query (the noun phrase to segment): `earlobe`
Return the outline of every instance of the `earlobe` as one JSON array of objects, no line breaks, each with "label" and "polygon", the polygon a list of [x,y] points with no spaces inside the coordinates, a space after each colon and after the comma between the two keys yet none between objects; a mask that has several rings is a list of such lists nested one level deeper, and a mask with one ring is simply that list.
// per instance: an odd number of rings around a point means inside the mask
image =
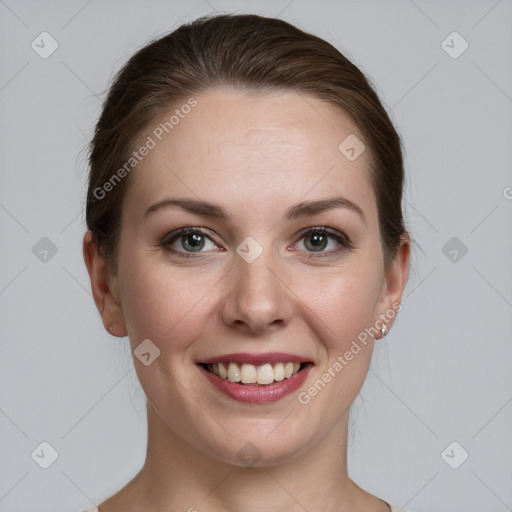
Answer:
[{"label": "earlobe", "polygon": [[105,258],[98,249],[92,238],[92,234],[89,229],[84,236],[83,243],[83,257],[90,277],[92,294],[106,330],[113,335],[120,337],[127,335],[122,309],[115,285],[116,280],[115,276],[111,276]]}]

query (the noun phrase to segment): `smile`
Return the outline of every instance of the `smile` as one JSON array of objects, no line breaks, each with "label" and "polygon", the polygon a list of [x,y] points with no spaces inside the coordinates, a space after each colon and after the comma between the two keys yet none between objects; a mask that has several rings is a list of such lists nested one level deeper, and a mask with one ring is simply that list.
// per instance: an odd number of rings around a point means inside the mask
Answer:
[{"label": "smile", "polygon": [[274,353],[264,355],[234,354],[200,362],[198,366],[201,371],[217,389],[230,397],[240,401],[255,403],[279,400],[299,387],[304,381],[313,363],[289,354]]}]

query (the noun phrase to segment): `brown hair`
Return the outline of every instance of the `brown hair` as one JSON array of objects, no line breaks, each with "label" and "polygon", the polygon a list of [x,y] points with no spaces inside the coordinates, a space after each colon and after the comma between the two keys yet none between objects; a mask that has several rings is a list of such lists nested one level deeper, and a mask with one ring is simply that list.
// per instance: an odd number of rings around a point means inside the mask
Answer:
[{"label": "brown hair", "polygon": [[305,32],[282,20],[252,15],[224,14],[199,18],[148,44],[133,55],[114,78],[89,147],[90,172],[86,203],[86,221],[94,242],[111,267],[116,270],[122,204],[130,176],[120,180],[102,197],[98,198],[98,192],[130,158],[138,139],[147,128],[179,101],[186,101],[190,96],[218,86],[227,86],[256,93],[277,90],[291,90],[312,95],[331,104],[353,120],[359,128],[371,153],[369,175],[376,198],[385,269],[389,267],[403,238],[411,239],[404,225],[402,210],[402,195],[404,176],[401,140],[372,86],[360,70],[334,47],[323,39]]}]

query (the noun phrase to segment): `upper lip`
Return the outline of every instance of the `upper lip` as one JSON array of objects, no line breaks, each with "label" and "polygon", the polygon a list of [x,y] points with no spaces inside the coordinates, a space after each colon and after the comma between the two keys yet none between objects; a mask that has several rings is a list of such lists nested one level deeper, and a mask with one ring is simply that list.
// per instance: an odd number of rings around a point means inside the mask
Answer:
[{"label": "upper lip", "polygon": [[294,354],[279,352],[274,352],[270,353],[262,353],[258,354],[244,353],[238,353],[226,354],[202,360],[196,362],[199,364],[205,364],[228,363],[232,362],[242,364],[246,364],[261,365],[266,363],[289,362],[297,362],[302,363],[309,362],[309,360],[302,356]]}]

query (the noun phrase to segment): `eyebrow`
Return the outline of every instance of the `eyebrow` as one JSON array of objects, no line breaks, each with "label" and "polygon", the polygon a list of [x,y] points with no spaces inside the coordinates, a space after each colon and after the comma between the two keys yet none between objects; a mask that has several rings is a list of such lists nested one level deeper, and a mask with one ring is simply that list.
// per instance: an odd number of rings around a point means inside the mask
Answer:
[{"label": "eyebrow", "polygon": [[[210,218],[227,221],[232,220],[232,215],[225,209],[219,205],[212,203],[191,198],[168,198],[154,204],[147,209],[143,216],[146,217],[153,212],[175,206],[179,207],[191,213]],[[366,226],[367,225],[363,210],[355,203],[343,197],[333,197],[320,200],[304,202],[300,202],[287,209],[283,217],[284,219],[289,221],[307,216],[318,214],[336,208],[344,208],[354,212],[360,216]]]}]

